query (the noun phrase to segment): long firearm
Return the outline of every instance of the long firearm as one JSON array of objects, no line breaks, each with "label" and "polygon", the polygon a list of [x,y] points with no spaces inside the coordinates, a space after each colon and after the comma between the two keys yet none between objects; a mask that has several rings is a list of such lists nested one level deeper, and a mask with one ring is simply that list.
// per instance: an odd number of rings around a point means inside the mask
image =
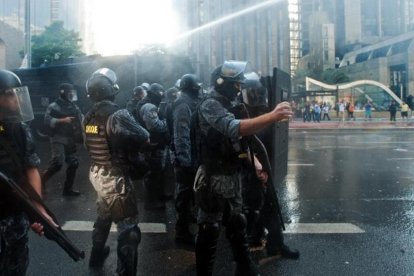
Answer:
[{"label": "long firearm", "polygon": [[43,230],[46,238],[54,241],[75,261],[79,261],[80,259],[84,259],[85,255],[84,251],[81,251],[72,244],[63,231],[60,226],[56,227],[49,222],[49,221],[32,202],[35,202],[41,205],[52,219],[57,223],[55,215],[49,210],[35,190],[33,189],[31,185],[24,185],[27,189],[25,190],[21,187],[12,179],[0,172],[0,185],[7,188],[8,192],[16,198],[29,218],[30,222],[37,222],[43,225]]},{"label": "long firearm", "polygon": [[[247,142],[250,149],[254,151],[255,154],[257,154],[259,161],[262,163],[263,169],[268,175],[267,186],[265,196],[268,200],[268,204],[271,209],[271,211],[277,213],[283,230],[285,230],[285,227],[278,198],[277,193],[275,189],[274,182],[270,161],[266,148],[259,138],[255,135],[251,135],[246,137]],[[250,117],[247,109],[245,105],[242,103],[232,108],[231,112],[234,114],[237,119],[245,119]],[[253,169],[254,167],[252,163]]]}]

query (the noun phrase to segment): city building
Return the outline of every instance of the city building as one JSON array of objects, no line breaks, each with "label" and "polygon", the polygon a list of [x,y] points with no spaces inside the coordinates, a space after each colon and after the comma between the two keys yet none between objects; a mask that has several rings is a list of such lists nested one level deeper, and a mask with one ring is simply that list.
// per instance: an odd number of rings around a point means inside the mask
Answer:
[{"label": "city building", "polygon": [[[273,67],[277,67],[289,73],[291,68],[290,51],[290,38],[289,27],[296,29],[291,39],[298,38],[297,16],[291,27],[289,21],[288,1],[228,0],[186,0],[186,9],[182,11],[187,19],[187,27],[190,34],[187,38],[187,53],[194,62],[193,66],[202,79],[208,82],[211,71],[225,60],[248,60],[252,69],[259,72],[263,75],[269,75],[272,71]],[[299,41],[294,48],[300,49]],[[291,12],[298,13],[297,8]],[[270,4],[264,6],[266,2]],[[294,56],[298,59],[298,55]]]},{"label": "city building", "polygon": [[347,53],[365,46],[374,44],[414,29],[414,0],[305,0],[301,0],[300,4],[302,31],[302,55],[305,60],[301,61],[299,68],[303,69],[310,68],[314,68],[314,70],[323,70],[329,68],[334,68],[342,57]]},{"label": "city building", "polygon": [[339,71],[344,73],[352,80],[368,79],[377,81],[389,87],[400,99],[404,99],[410,94],[414,94],[414,31],[413,31],[389,39],[348,53],[344,57],[339,66]]}]

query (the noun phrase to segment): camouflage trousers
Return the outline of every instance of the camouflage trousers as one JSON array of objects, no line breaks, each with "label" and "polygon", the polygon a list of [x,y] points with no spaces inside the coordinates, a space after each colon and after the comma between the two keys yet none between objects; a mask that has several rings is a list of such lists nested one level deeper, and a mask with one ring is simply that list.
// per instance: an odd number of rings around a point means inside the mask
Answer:
[{"label": "camouflage trousers", "polygon": [[16,276],[25,275],[29,263],[28,252],[28,235],[29,223],[25,215],[21,214],[0,219],[0,276]]},{"label": "camouflage trousers", "polygon": [[207,176],[205,166],[201,165],[197,171],[194,183],[195,199],[198,209],[197,224],[210,223],[214,224],[223,220],[223,216],[229,216],[233,214],[240,214],[242,211],[242,203],[241,182],[239,170],[229,174],[215,174]]}]

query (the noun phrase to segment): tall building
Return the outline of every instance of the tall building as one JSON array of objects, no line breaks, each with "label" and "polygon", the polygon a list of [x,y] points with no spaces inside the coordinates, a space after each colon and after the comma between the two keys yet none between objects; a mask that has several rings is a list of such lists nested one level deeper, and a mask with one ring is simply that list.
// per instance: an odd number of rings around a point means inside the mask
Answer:
[{"label": "tall building", "polygon": [[[277,67],[288,72],[290,71],[290,47],[288,5],[288,1],[230,0],[186,0],[186,12],[188,31],[195,31],[187,37],[187,53],[193,61],[197,72],[204,81],[209,80],[209,75],[213,68],[227,60],[233,59],[249,61],[251,68],[265,75],[270,74],[273,67]],[[270,4],[264,6],[265,2]]]},{"label": "tall building", "polygon": [[313,35],[314,27],[310,21],[319,14],[324,13],[325,20],[322,24],[334,24],[336,56],[341,58],[348,52],[364,46],[376,43],[404,33],[408,31],[414,30],[414,0],[301,0],[302,43],[303,55],[309,54],[311,46],[310,41]]}]

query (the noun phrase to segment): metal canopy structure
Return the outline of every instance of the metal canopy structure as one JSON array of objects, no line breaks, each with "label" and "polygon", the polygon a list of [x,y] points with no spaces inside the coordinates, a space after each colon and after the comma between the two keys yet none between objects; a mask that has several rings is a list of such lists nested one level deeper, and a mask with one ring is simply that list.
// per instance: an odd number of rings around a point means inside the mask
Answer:
[{"label": "metal canopy structure", "polygon": [[376,81],[370,80],[360,80],[348,83],[338,84],[334,85],[321,82],[316,80],[306,76],[306,91],[312,91],[311,87],[312,85],[326,89],[339,91],[341,90],[352,89],[352,88],[364,95],[368,100],[372,101],[372,99],[364,90],[359,87],[367,85],[377,87],[385,92],[394,100],[399,104],[402,104],[402,100],[395,95],[395,93],[382,83]]}]

